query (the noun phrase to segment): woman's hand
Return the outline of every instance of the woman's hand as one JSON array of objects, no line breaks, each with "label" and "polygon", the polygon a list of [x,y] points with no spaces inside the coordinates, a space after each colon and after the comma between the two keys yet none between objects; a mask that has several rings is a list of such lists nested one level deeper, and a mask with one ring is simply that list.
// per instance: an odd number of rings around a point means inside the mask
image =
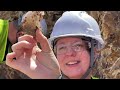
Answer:
[{"label": "woman's hand", "polygon": [[[53,52],[53,51],[50,46],[46,37],[42,34],[40,30],[37,30],[36,33],[36,38],[33,38],[33,36],[27,35],[22,36],[18,39],[18,43],[14,44],[12,47],[13,52],[8,54],[6,57],[6,64],[11,67],[20,71],[27,75],[31,78],[36,79],[53,79],[58,78],[61,74],[60,67],[58,62]],[[41,47],[41,50],[37,45],[37,43],[40,43]]]}]

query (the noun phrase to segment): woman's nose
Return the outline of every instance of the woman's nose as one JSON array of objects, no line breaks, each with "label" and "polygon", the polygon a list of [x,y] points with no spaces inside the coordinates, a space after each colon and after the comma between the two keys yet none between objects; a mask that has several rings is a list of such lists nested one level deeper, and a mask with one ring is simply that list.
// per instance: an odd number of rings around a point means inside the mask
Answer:
[{"label": "woman's nose", "polygon": [[76,54],[76,53],[73,49],[69,47],[68,49],[67,47],[66,55],[69,56],[75,56]]}]

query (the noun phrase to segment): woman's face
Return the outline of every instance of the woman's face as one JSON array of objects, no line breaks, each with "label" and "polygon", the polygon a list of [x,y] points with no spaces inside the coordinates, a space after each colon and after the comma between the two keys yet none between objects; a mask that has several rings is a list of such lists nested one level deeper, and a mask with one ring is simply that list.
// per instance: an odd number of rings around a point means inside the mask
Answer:
[{"label": "woman's face", "polygon": [[65,37],[67,38],[62,38],[57,41],[56,46],[56,55],[61,68],[62,72],[71,79],[80,79],[86,72],[89,67],[90,63],[90,55],[87,49],[86,48],[85,41],[82,40],[82,39],[74,37]]}]

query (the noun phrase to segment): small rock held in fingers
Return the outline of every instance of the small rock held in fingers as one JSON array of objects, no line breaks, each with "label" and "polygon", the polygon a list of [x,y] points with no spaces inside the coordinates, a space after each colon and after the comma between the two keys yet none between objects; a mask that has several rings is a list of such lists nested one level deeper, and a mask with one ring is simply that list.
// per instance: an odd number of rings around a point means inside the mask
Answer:
[{"label": "small rock held in fingers", "polygon": [[44,14],[44,11],[28,11],[23,17],[21,22],[20,26],[19,26],[21,31],[22,31],[26,34],[28,34],[34,36],[36,35],[36,30],[38,29],[42,31],[41,29],[41,25],[40,22],[43,18]]}]

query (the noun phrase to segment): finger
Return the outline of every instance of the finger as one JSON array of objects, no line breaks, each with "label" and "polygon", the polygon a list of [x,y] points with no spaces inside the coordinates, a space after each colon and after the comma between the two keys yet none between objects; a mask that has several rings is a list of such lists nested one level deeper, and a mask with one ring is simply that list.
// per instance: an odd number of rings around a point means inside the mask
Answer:
[{"label": "finger", "polygon": [[16,53],[14,52],[10,53],[8,53],[6,57],[6,65],[7,65],[15,69],[18,69],[18,63],[17,65],[18,61],[13,59],[16,58]]},{"label": "finger", "polygon": [[31,49],[33,46],[33,44],[26,41],[21,41],[12,45],[12,49],[15,53],[16,50],[20,50],[24,48],[29,49]]},{"label": "finger", "polygon": [[12,46],[13,53],[14,51],[16,54],[16,58],[17,58],[23,54],[25,52],[27,52],[27,48],[29,50],[33,48],[35,46],[33,44],[26,41],[21,41],[13,45]]},{"label": "finger", "polygon": [[12,62],[14,62],[15,54],[13,51],[12,53],[8,53],[6,57],[6,63],[8,66],[12,66]]},{"label": "finger", "polygon": [[42,33],[40,30],[37,30],[36,33],[36,38],[37,42],[39,42],[41,46],[42,50],[42,51],[47,52],[53,51],[52,50],[47,39]]},{"label": "finger", "polygon": [[29,35],[25,35],[20,37],[19,36],[18,41],[22,41],[25,40],[31,43],[36,43],[36,42],[33,37],[34,36]]}]

